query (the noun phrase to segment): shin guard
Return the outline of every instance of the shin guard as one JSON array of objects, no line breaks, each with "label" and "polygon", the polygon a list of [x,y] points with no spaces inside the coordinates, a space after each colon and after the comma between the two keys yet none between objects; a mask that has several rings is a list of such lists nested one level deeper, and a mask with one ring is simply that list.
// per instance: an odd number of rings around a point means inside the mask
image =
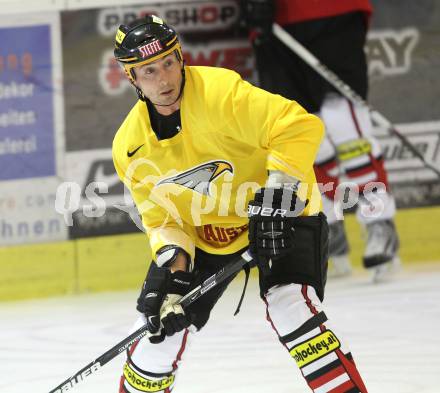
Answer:
[{"label": "shin guard", "polygon": [[[188,343],[188,339],[189,331],[185,330],[165,339],[162,343],[152,344],[147,338],[143,338],[131,346],[127,353],[127,359],[124,365],[119,387],[119,393],[133,393],[146,392],[169,393],[171,392],[175,384],[178,367]],[[138,324],[143,323],[140,319],[134,328],[136,328]]]},{"label": "shin guard", "polygon": [[341,338],[330,326],[327,318],[321,307],[321,304],[313,288],[306,285],[291,284],[271,288],[265,299],[267,307],[267,317],[279,337],[280,341],[286,348],[294,359],[311,390],[316,393],[368,393],[353,360],[352,355]]}]

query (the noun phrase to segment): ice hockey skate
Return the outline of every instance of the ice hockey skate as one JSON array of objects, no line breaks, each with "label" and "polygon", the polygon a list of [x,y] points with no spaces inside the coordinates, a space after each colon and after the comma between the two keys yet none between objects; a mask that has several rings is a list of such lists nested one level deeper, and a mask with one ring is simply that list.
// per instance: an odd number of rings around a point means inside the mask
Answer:
[{"label": "ice hockey skate", "polygon": [[399,246],[399,240],[393,220],[379,220],[366,225],[367,235],[367,242],[363,260],[364,267],[370,270],[371,274],[371,280],[376,283],[386,281],[391,278],[400,266],[400,260],[397,254]]},{"label": "ice hockey skate", "polygon": [[328,274],[328,278],[337,278],[349,276],[352,272],[351,263],[349,257],[349,248],[343,221],[337,221],[334,223],[329,225],[329,252],[330,262]]}]

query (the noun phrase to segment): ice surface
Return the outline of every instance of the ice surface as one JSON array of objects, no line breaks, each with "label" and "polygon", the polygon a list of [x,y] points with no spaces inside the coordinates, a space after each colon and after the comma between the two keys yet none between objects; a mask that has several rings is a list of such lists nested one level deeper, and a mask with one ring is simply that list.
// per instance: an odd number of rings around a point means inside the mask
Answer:
[{"label": "ice surface", "polygon": [[[379,285],[369,284],[365,272],[359,272],[349,279],[329,282],[324,303],[326,313],[339,334],[348,342],[370,393],[440,393],[440,263],[423,268],[412,266],[407,268],[392,282]],[[135,303],[137,291],[86,295],[43,300],[0,304],[0,393],[46,393],[124,338],[136,318]],[[234,281],[215,309],[207,326],[192,338],[192,343],[186,351],[180,370],[175,393],[255,393],[264,392],[295,393],[310,392],[295,364],[278,340],[265,319],[265,308],[259,298],[256,280],[251,280],[240,315],[232,317],[243,285],[242,277]],[[125,355],[120,355],[71,391],[86,393],[116,392]]]}]

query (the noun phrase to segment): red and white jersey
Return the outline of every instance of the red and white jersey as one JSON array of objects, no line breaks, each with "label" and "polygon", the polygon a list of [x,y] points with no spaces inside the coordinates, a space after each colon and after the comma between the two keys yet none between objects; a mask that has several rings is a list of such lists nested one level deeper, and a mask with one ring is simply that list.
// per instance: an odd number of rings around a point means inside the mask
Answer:
[{"label": "red and white jersey", "polygon": [[334,16],[356,11],[361,11],[366,13],[368,18],[372,12],[372,7],[369,0],[276,0],[276,14],[275,21],[281,25],[283,25],[316,19]]}]

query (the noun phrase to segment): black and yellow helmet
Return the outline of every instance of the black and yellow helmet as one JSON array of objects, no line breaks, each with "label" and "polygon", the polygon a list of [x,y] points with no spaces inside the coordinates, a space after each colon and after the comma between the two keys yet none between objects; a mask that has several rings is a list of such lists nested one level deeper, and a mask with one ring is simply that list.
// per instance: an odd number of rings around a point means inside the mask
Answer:
[{"label": "black and yellow helmet", "polygon": [[162,19],[155,15],[149,15],[135,20],[127,25],[120,25],[116,34],[114,54],[116,60],[122,64],[130,80],[134,83],[135,79],[133,67],[141,66],[159,59],[175,51],[177,56],[183,67],[183,58],[179,41],[175,30],[166,24]]}]

